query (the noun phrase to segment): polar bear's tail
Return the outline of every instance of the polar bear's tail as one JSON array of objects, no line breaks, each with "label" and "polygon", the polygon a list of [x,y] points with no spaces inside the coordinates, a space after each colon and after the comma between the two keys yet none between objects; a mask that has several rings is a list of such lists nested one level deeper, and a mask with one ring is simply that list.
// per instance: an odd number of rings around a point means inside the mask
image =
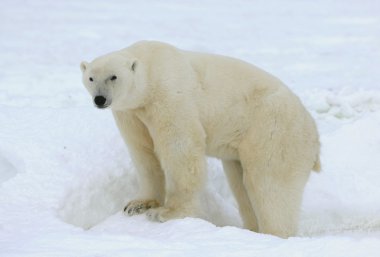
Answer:
[{"label": "polar bear's tail", "polygon": [[312,169],[317,172],[319,172],[321,169],[321,164],[319,155],[318,155],[316,160]]}]

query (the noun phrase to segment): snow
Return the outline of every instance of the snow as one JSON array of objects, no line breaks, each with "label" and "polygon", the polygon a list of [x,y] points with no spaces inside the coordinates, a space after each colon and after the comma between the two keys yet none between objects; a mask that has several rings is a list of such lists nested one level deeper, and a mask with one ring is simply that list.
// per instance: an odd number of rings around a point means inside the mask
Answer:
[{"label": "snow", "polygon": [[[0,256],[76,256],[97,257],[106,256],[380,256],[380,72],[380,3],[374,0],[302,1],[292,0],[284,2],[271,0],[245,1],[216,1],[210,0],[199,2],[173,0],[165,1],[91,1],[3,0],[0,12],[0,243]],[[96,110],[81,83],[80,62],[126,46],[141,39],[152,39],[165,41],[186,49],[223,54],[247,60],[277,75],[297,93],[317,121],[322,141],[322,172],[312,174],[305,191],[298,236],[284,240],[273,236],[254,233],[240,228],[241,224],[235,202],[226,183],[220,162],[209,158],[209,182],[203,194],[204,219],[189,218],[161,223],[149,222],[144,215],[126,218],[121,211],[127,202],[133,198],[138,188],[135,171],[109,111]]]},{"label": "snow", "polygon": [[19,172],[18,170],[7,157],[3,156],[6,155],[0,151],[0,184],[5,181],[13,177]]}]

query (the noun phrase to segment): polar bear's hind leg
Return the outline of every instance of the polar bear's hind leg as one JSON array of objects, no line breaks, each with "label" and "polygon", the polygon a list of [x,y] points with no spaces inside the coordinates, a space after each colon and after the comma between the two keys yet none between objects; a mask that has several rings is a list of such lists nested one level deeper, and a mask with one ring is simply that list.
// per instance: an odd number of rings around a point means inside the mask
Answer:
[{"label": "polar bear's hind leg", "polygon": [[[255,144],[246,143],[242,148],[240,152],[240,156],[243,169],[243,182],[255,214],[257,219],[258,227],[258,231],[262,233],[275,235],[286,238],[290,236],[294,236],[297,232],[297,226],[304,188],[308,179],[311,168],[299,161],[300,154],[293,147],[282,140],[276,141],[275,136],[271,136],[273,145],[268,146],[263,142],[267,140],[265,137],[260,138],[255,138]],[[252,151],[252,149],[260,149],[257,151]]]},{"label": "polar bear's hind leg", "polygon": [[258,232],[258,227],[256,217],[246,190],[243,183],[243,172],[240,161],[231,161],[223,160],[223,167],[230,186],[230,188],[238,204],[239,212],[242,218],[244,227],[253,231]]}]

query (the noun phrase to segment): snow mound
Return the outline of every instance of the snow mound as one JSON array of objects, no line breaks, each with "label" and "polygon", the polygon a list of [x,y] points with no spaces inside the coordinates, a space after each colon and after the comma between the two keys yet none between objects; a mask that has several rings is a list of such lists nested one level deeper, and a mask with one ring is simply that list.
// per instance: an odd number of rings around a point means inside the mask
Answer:
[{"label": "snow mound", "polygon": [[59,211],[59,215],[64,221],[73,225],[88,229],[101,222],[110,216],[121,210],[128,202],[135,193],[137,189],[137,183],[135,175],[127,172],[121,172],[117,174],[106,173],[91,177],[71,187],[66,196]]},{"label": "snow mound", "polygon": [[[124,209],[124,208],[129,201],[134,200],[138,189],[138,181],[133,167],[127,170],[110,171],[96,174],[88,174],[84,175],[85,179],[81,179],[69,188],[58,212],[61,219],[68,223],[85,229],[89,229],[100,224],[107,218]],[[241,220],[237,210],[236,205],[224,176],[220,162],[214,159],[209,159],[209,181],[206,188],[202,193],[202,209],[199,215],[204,219],[211,222],[216,225],[221,226],[231,225],[241,227]],[[123,158],[121,155],[126,152],[121,152],[117,158]]]},{"label": "snow mound", "polygon": [[379,178],[380,156],[380,112],[377,111],[366,115],[360,119],[348,122],[336,129],[321,135],[322,151],[321,157],[323,170],[319,174],[313,172],[306,188],[303,204],[303,213],[300,226],[302,235],[314,235],[358,230],[365,231],[380,231],[380,209]]},{"label": "snow mound", "polygon": [[0,150],[0,185],[4,182],[12,178],[18,174],[23,168],[22,169],[23,162],[13,155],[11,155]]},{"label": "snow mound", "polygon": [[306,106],[312,111],[316,113],[318,117],[323,119],[334,117],[340,119],[348,119],[361,117],[363,114],[380,110],[380,94],[378,90],[376,90],[345,88],[338,91],[326,90],[311,90],[300,94]]}]

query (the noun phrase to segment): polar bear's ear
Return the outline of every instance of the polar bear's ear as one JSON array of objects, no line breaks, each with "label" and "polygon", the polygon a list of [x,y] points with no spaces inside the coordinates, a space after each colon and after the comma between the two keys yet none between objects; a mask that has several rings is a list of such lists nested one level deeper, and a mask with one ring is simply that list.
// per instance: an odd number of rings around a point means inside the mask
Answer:
[{"label": "polar bear's ear", "polygon": [[83,73],[86,69],[88,65],[88,62],[84,61],[82,61],[80,65],[81,70]]},{"label": "polar bear's ear", "polygon": [[136,70],[138,62],[136,61],[138,60],[134,60],[132,63],[131,68],[130,66],[131,71],[135,72],[134,71]]}]

